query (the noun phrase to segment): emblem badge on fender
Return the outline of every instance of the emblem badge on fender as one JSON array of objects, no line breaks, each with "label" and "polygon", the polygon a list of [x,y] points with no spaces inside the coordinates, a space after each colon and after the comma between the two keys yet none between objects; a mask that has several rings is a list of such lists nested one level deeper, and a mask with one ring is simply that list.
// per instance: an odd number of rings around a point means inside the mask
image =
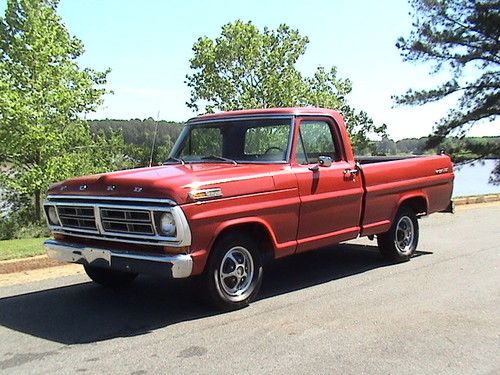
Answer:
[{"label": "emblem badge on fender", "polygon": [[447,168],[439,168],[441,169],[436,169],[435,172],[435,174],[441,174],[448,173],[449,169]]},{"label": "emblem badge on fender", "polygon": [[133,191],[136,192],[140,192],[144,189],[141,187],[134,187]]},{"label": "emblem badge on fender", "polygon": [[116,185],[109,185],[111,186],[107,186],[107,191],[112,191],[116,190]]},{"label": "emblem badge on fender", "polygon": [[79,190],[82,191],[87,189],[87,185],[80,185]]}]

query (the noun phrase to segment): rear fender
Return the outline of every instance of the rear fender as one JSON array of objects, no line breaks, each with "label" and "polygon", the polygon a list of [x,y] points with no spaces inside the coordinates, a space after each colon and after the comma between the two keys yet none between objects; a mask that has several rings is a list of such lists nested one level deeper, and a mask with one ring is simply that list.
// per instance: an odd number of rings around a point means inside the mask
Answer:
[{"label": "rear fender", "polygon": [[399,200],[397,204],[393,210],[391,217],[391,223],[393,222],[400,207],[407,205],[416,211],[415,213],[418,214],[423,212],[427,212],[429,204],[427,197],[421,190],[417,192],[410,192],[402,195]]}]

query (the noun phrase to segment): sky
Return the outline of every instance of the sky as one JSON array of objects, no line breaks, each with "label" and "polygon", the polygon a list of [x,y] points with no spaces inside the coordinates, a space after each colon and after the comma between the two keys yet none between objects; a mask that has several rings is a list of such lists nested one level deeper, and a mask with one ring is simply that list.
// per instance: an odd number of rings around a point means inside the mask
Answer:
[{"label": "sky", "polygon": [[[277,28],[282,22],[297,29],[310,40],[305,54],[299,59],[298,68],[305,75],[311,75],[318,66],[337,66],[339,77],[348,78],[353,82],[353,91],[347,98],[348,102],[357,109],[366,111],[377,124],[387,123],[389,136],[394,139],[425,136],[431,132],[433,124],[442,117],[454,102],[449,100],[420,107],[395,107],[391,95],[402,94],[409,88],[429,88],[446,79],[446,75],[430,76],[430,66],[403,62],[395,45],[398,36],[407,36],[411,29],[410,5],[404,0],[297,0],[262,1],[214,0],[198,1],[190,0],[176,1],[154,0],[61,0],[58,12],[69,31],[83,41],[86,51],[79,61],[80,66],[100,70],[111,69],[106,87],[114,93],[105,96],[103,105],[87,118],[102,119],[106,118],[123,119],[153,117],[173,121],[184,121],[196,115],[185,103],[189,98],[189,91],[185,83],[185,75],[190,73],[189,60],[192,56],[192,45],[201,36],[216,38],[220,33],[222,25],[236,20],[251,21],[260,28]],[[500,121],[483,123],[473,128],[471,135],[500,135]],[[0,12],[4,12],[6,0],[0,0]]]}]

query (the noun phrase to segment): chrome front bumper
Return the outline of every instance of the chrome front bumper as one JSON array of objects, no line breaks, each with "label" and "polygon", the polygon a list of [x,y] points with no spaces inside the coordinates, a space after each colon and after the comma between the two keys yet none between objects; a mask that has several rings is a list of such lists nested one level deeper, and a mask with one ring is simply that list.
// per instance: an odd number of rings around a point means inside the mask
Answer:
[{"label": "chrome front bumper", "polygon": [[65,242],[51,239],[44,242],[44,246],[49,257],[63,262],[76,263],[131,272],[153,274],[172,277],[173,278],[185,278],[191,276],[193,265],[192,256],[183,254],[175,255],[145,255],[134,253],[120,252],[113,250]]}]

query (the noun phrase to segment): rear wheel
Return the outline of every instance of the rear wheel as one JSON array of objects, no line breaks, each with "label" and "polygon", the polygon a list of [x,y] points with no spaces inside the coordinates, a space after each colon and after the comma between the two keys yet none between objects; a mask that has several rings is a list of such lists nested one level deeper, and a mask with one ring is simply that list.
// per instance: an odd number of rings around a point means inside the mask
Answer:
[{"label": "rear wheel", "polygon": [[120,271],[104,268],[95,267],[84,265],[85,271],[90,278],[95,282],[103,286],[108,287],[114,287],[125,286],[131,283],[136,278],[138,274]]},{"label": "rear wheel", "polygon": [[378,246],[383,257],[391,261],[401,262],[408,261],[415,252],[418,244],[419,230],[417,218],[415,212],[409,207],[403,206],[399,210],[391,227],[388,231],[377,236]]},{"label": "rear wheel", "polygon": [[247,306],[256,296],[260,288],[262,282],[263,268],[260,253],[256,244],[249,236],[242,234],[230,233],[217,241],[207,265],[203,282],[205,289],[205,295],[211,304],[220,309],[227,310],[233,310]]}]

